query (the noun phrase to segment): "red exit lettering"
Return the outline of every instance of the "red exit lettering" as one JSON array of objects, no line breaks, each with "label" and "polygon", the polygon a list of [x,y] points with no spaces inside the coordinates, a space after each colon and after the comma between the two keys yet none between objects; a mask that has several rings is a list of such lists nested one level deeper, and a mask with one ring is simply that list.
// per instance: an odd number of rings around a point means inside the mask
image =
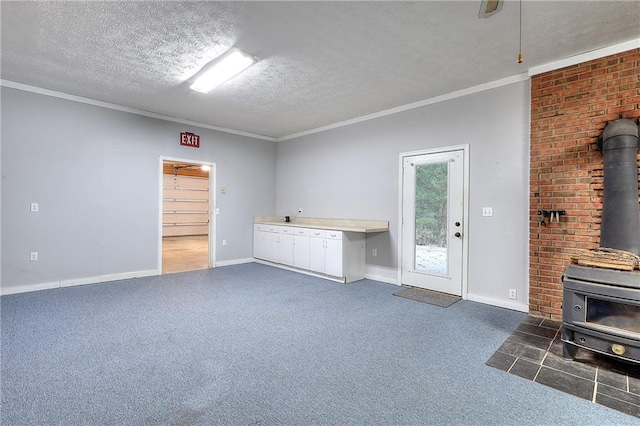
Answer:
[{"label": "red exit lettering", "polygon": [[180,135],[180,144],[185,146],[189,146],[199,148],[200,144],[200,136],[192,133],[186,132],[181,132]]}]

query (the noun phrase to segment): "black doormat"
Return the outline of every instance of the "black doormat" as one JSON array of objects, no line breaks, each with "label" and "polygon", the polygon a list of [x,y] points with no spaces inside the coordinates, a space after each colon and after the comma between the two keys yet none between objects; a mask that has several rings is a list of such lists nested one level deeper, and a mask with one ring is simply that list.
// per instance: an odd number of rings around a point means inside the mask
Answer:
[{"label": "black doormat", "polygon": [[393,294],[393,295],[424,303],[430,304],[445,308],[450,306],[460,300],[461,300],[461,297],[443,293],[410,287],[403,287],[403,289]]}]

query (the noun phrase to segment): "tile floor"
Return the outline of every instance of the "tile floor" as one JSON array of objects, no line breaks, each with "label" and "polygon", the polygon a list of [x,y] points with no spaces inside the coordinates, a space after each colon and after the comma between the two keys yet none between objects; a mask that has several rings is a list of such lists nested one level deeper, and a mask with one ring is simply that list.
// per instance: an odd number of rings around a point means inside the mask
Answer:
[{"label": "tile floor", "polygon": [[562,356],[562,343],[560,333],[561,322],[528,316],[485,364],[521,377],[565,392],[640,418],[640,365],[621,361],[587,350],[579,349],[574,360],[565,360]]}]

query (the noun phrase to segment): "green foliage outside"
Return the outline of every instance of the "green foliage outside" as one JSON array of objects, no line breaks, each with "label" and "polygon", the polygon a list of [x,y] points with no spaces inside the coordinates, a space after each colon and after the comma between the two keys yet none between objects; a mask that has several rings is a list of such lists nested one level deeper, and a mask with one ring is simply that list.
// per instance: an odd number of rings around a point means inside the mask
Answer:
[{"label": "green foliage outside", "polygon": [[446,247],[447,221],[447,189],[448,163],[436,163],[432,164],[420,165],[416,167],[416,245],[430,245],[442,247]]}]

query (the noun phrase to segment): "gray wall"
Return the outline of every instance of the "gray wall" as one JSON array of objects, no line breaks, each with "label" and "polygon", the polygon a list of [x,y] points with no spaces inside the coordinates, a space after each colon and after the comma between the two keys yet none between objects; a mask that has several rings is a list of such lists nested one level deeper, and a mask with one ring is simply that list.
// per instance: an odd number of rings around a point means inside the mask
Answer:
[{"label": "gray wall", "polygon": [[[98,276],[156,269],[158,264],[159,218],[159,156],[167,156],[217,163],[217,235],[217,262],[250,258],[252,254],[252,224],[254,215],[275,214],[276,143],[146,117],[138,115],[2,87],[2,194],[1,243],[2,288],[31,285]],[[191,131],[201,136],[201,149],[179,146],[180,131]],[[29,213],[30,202],[39,202],[40,213]],[[39,251],[38,262],[29,261],[30,251]],[[220,186],[227,186],[227,195],[220,194]],[[228,246],[220,245],[223,239],[227,240]]]},{"label": "gray wall", "polygon": [[[469,222],[466,232],[469,242],[469,271],[468,290],[470,298],[511,307],[507,289],[518,289],[518,303],[524,311],[528,302],[528,214],[529,142],[529,80],[356,124],[277,143],[277,215],[294,214],[299,207],[303,208],[303,216],[318,217],[389,220],[390,232],[367,237],[367,274],[391,282],[397,281],[399,189],[399,153],[462,144],[470,144],[470,181]],[[482,207],[494,207],[494,217],[482,217]],[[378,257],[371,257],[372,248],[378,248]]]}]

